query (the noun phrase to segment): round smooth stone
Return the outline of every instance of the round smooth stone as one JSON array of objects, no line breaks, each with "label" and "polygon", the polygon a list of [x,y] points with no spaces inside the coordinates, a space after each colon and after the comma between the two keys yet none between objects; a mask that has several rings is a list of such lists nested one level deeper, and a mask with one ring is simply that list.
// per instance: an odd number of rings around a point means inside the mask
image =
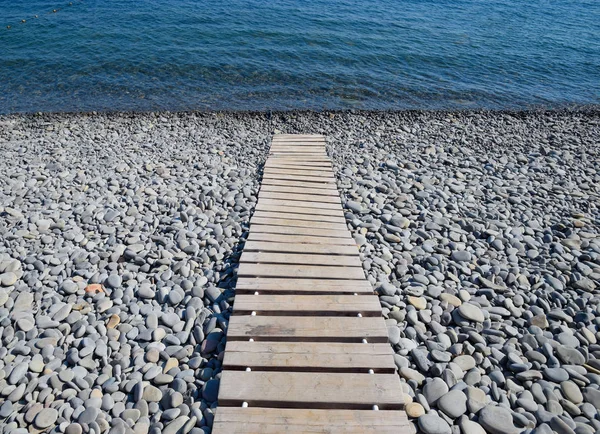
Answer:
[{"label": "round smooth stone", "polygon": [[51,408],[44,408],[39,412],[35,418],[34,423],[35,426],[40,429],[45,429],[53,425],[56,421],[58,417],[58,410]]}]

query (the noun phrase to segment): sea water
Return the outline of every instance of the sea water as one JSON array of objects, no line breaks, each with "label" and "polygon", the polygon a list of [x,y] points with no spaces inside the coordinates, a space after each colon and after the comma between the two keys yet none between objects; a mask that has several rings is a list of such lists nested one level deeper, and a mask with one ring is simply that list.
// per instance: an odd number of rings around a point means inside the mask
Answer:
[{"label": "sea water", "polygon": [[513,109],[569,107],[600,103],[600,2],[596,0],[245,0],[210,1],[194,0],[31,0],[25,1],[0,0],[0,113],[54,111],[243,110],[334,109]]}]

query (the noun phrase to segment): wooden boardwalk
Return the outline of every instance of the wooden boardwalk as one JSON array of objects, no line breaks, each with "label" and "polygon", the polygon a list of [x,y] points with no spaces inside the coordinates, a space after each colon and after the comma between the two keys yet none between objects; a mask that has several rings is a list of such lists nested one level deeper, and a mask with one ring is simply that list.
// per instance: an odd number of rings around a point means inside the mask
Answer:
[{"label": "wooden boardwalk", "polygon": [[273,139],[255,212],[251,221],[250,233],[241,256],[233,315],[230,319],[217,408],[213,429],[214,433],[344,432],[411,433],[412,429],[403,410],[403,395],[378,298],[365,278],[357,248],[347,228],[329,158],[325,153],[325,137],[310,135],[276,135]]}]

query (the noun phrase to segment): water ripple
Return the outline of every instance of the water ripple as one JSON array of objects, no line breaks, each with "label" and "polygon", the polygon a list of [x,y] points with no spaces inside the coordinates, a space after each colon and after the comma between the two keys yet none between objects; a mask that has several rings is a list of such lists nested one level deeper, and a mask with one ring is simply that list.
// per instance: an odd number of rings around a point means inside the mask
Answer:
[{"label": "water ripple", "polygon": [[[123,110],[217,110],[338,109],[350,108],[383,109],[528,108],[532,106],[555,107],[582,104],[600,104],[600,3],[594,0],[578,0],[513,2],[506,0],[406,0],[399,2],[376,0],[285,0],[271,3],[260,0],[231,0],[227,3],[206,0],[78,1],[54,14],[49,13],[57,3],[50,0],[31,0],[27,2],[4,2],[0,16],[13,28],[0,30],[0,112]],[[40,16],[19,25],[22,17]]]}]

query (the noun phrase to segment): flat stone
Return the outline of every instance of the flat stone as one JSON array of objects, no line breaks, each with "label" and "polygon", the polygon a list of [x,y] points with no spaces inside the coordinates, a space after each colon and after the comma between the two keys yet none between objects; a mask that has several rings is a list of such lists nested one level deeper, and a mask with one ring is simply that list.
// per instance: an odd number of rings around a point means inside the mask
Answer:
[{"label": "flat stone", "polygon": [[15,273],[11,272],[6,272],[1,274],[0,275],[0,285],[7,287],[14,285],[18,279],[18,277]]},{"label": "flat stone", "polygon": [[585,402],[592,404],[597,410],[600,410],[600,390],[595,389],[588,387],[586,387],[583,391],[583,395]]},{"label": "flat stone", "polygon": [[566,364],[579,365],[583,365],[585,362],[585,358],[579,351],[574,348],[570,348],[563,345],[558,345],[555,350],[557,356],[562,362]]},{"label": "flat stone", "polygon": [[108,276],[105,283],[109,287],[115,289],[120,287],[122,283],[122,280],[120,276],[115,274],[111,274],[113,275]]},{"label": "flat stone", "polygon": [[454,261],[461,262],[467,262],[471,261],[472,256],[470,252],[462,250],[463,251],[453,251],[451,255],[451,257]]},{"label": "flat stone", "polygon": [[426,308],[427,306],[427,302],[425,298],[424,297],[420,297],[408,296],[407,299],[409,303],[417,309],[421,310]]},{"label": "flat stone", "polygon": [[400,375],[404,378],[408,380],[412,380],[416,381],[419,385],[423,383],[425,379],[425,378],[422,374],[415,370],[408,367],[404,367],[400,368]]},{"label": "flat stone", "polygon": [[429,405],[435,405],[440,398],[445,394],[448,393],[448,385],[440,378],[434,378],[425,384],[423,388],[423,393]]},{"label": "flat stone", "polygon": [[165,373],[169,372],[172,368],[175,368],[179,366],[179,361],[175,358],[171,357],[166,361],[164,366],[163,371]]},{"label": "flat stone", "polygon": [[444,301],[453,306],[456,307],[460,306],[463,302],[458,297],[452,294],[448,293],[441,293],[439,297],[441,301]]},{"label": "flat stone", "polygon": [[20,363],[13,367],[13,369],[8,377],[8,383],[13,385],[18,383],[26,374],[28,370],[28,364],[26,363]]},{"label": "flat stone", "polygon": [[453,419],[457,418],[466,413],[467,411],[467,404],[466,406],[467,399],[466,395],[462,391],[458,390],[452,390],[440,397],[437,403],[437,407],[441,410],[448,416]]},{"label": "flat stone", "polygon": [[491,405],[489,405],[480,410],[478,422],[489,434],[517,434],[521,431],[514,426],[511,411],[503,407]]},{"label": "flat stone", "polygon": [[88,425],[96,420],[99,414],[99,409],[94,407],[89,407],[84,410],[79,416],[77,420],[79,421],[77,422],[84,424],[88,424]]},{"label": "flat stone", "polygon": [[471,303],[463,303],[458,307],[458,311],[461,317],[466,319],[470,321],[479,322],[483,322],[485,319],[484,315],[480,308]]},{"label": "flat stone", "polygon": [[150,385],[146,385],[144,388],[142,398],[143,399],[148,402],[159,402],[162,398],[163,394],[161,390],[154,386]]},{"label": "flat stone", "polygon": [[476,362],[474,358],[472,356],[468,355],[461,355],[456,357],[451,361],[460,367],[464,372],[468,371],[476,366]]},{"label": "flat stone", "polygon": [[13,412],[13,405],[11,401],[10,400],[6,400],[0,407],[0,417],[4,418],[10,416]]},{"label": "flat stone", "polygon": [[583,402],[583,395],[578,386],[574,382],[570,381],[564,381],[560,384],[562,392],[567,399],[575,404],[579,404]]},{"label": "flat stone", "polygon": [[68,425],[65,430],[65,434],[82,434],[83,430],[81,425],[78,423],[72,423]]},{"label": "flat stone", "polygon": [[112,314],[109,319],[106,325],[106,326],[108,329],[112,329],[116,327],[120,322],[120,318],[119,315],[115,314]]},{"label": "flat stone", "polygon": [[414,402],[412,402],[405,405],[405,411],[408,416],[412,418],[417,418],[425,414],[425,410],[421,404]]},{"label": "flat stone", "polygon": [[44,408],[39,412],[35,418],[34,423],[35,426],[40,429],[45,429],[54,425],[58,417],[58,411],[53,408]]},{"label": "flat stone", "polygon": [[424,414],[418,418],[418,424],[421,431],[426,434],[452,434],[452,431],[448,423],[438,416],[432,413],[428,414]]},{"label": "flat stone", "polygon": [[212,379],[207,381],[203,387],[202,392],[202,397],[208,401],[213,402],[217,400],[219,385],[219,379]]},{"label": "flat stone", "polygon": [[544,377],[553,382],[558,383],[569,380],[569,374],[565,369],[559,368],[544,368],[543,373]]},{"label": "flat stone", "polygon": [[178,434],[183,427],[188,422],[189,418],[188,416],[180,416],[166,425],[162,431],[162,434]]},{"label": "flat stone", "polygon": [[387,326],[388,334],[388,338],[391,344],[395,345],[399,344],[401,336],[401,333],[399,327],[391,325],[393,326]]},{"label": "flat stone", "polygon": [[462,434],[487,434],[485,430],[481,425],[476,422],[466,419],[464,419],[460,421],[459,426],[461,428]]}]

